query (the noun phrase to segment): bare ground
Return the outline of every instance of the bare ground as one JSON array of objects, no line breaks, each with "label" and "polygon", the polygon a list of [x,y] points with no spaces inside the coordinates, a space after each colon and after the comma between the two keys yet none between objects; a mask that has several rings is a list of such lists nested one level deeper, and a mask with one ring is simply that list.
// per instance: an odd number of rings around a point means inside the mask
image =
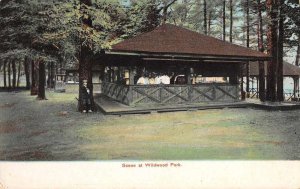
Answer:
[{"label": "bare ground", "polygon": [[48,90],[47,96],[49,100],[41,101],[29,95],[29,92],[0,92],[0,160],[16,161],[47,160],[110,160],[119,159],[142,160],[172,159],[185,160],[218,159],[273,160],[300,159],[300,111],[268,111],[248,109],[231,109],[196,111],[142,115],[110,116],[105,116],[100,113],[82,114],[76,111],[76,94],[55,93]]}]

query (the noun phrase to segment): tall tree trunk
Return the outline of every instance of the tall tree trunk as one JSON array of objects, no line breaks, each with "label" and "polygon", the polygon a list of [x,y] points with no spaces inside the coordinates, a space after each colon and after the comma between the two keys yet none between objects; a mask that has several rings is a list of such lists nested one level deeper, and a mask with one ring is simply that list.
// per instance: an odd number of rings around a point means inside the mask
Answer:
[{"label": "tall tree trunk", "polygon": [[277,28],[276,30],[277,24],[277,5],[276,1],[272,0],[267,0],[266,2],[267,8],[267,12],[269,20],[267,35],[268,43],[268,54],[273,57],[272,58],[268,63],[267,88],[267,100],[272,102],[276,101],[276,82],[277,62]]},{"label": "tall tree trunk", "polygon": [[49,88],[53,88],[54,86],[53,80],[54,78],[54,73],[55,69],[54,71],[54,66],[53,62],[50,62],[50,64],[49,62],[47,66],[48,72],[47,87]]},{"label": "tall tree trunk", "polygon": [[231,44],[232,43],[233,35],[232,37],[233,33],[233,6],[232,2],[233,4],[232,0],[229,1],[230,5],[230,37],[229,35],[230,39]]},{"label": "tall tree trunk", "polygon": [[78,111],[82,112],[84,109],[84,105],[81,99],[82,99],[83,94],[82,93],[83,81],[86,80],[87,80],[87,87],[90,91],[91,108],[94,112],[95,108],[95,106],[93,97],[93,93],[92,74],[92,66],[90,61],[88,57],[89,57],[90,51],[87,47],[83,46],[81,48],[80,62],[79,67],[79,98]]},{"label": "tall tree trunk", "polygon": [[17,81],[17,87],[21,86],[20,85],[20,80],[21,66],[21,62],[18,62],[18,68]]},{"label": "tall tree trunk", "polygon": [[16,60],[12,60],[12,67],[13,77],[12,84],[14,90],[16,87]]},{"label": "tall tree trunk", "polygon": [[37,91],[36,78],[36,68],[34,60],[32,60],[31,63],[31,95],[34,96],[32,95],[37,95]]},{"label": "tall tree trunk", "polygon": [[39,65],[39,75],[38,90],[38,99],[40,100],[44,100],[46,99],[45,92],[45,65],[44,60],[40,59],[38,63]]},{"label": "tall tree trunk", "polygon": [[245,6],[246,10],[246,45],[248,49],[250,46],[250,22],[249,7],[249,0],[246,0],[246,6],[245,4],[246,8]]},{"label": "tall tree trunk", "polygon": [[[82,43],[81,42],[81,46],[79,58],[79,96],[78,107],[78,111],[82,112],[84,109],[84,105],[82,100],[84,95],[82,90],[83,86],[83,81],[87,79],[87,87],[90,91],[91,103],[91,108],[94,112],[95,106],[93,96],[92,72],[92,66],[90,61],[89,60],[89,55],[91,54],[91,50],[87,46]],[[83,4],[89,6],[92,4],[91,0],[80,0],[81,9],[83,13],[83,17],[87,17],[89,19],[83,19],[81,24],[82,24],[83,29],[85,27],[92,27],[92,21],[89,15],[86,14],[84,9]],[[164,9],[166,8],[165,6]]]},{"label": "tall tree trunk", "polygon": [[163,20],[162,24],[165,24],[167,19],[167,8],[164,8],[163,11]]},{"label": "tall tree trunk", "polygon": [[298,41],[298,45],[296,58],[295,65],[298,66],[299,66],[300,60],[300,36],[299,34]]},{"label": "tall tree trunk", "polygon": [[26,80],[26,88],[27,90],[30,89],[30,78],[29,65],[29,61],[28,57],[25,57],[24,64],[24,68]]},{"label": "tall tree trunk", "polygon": [[47,67],[48,74],[46,75],[48,75],[47,80],[47,88],[52,88],[50,86],[51,80],[50,82],[51,70],[51,64],[52,63],[48,62]]},{"label": "tall tree trunk", "polygon": [[[250,19],[249,10],[250,6],[249,4],[249,0],[246,0],[246,24],[247,24],[246,28],[247,32],[246,30],[246,37],[247,41],[246,43],[248,49],[250,46]],[[249,60],[246,64],[246,90],[247,96],[249,99],[250,95],[249,91],[250,79],[250,69]]]},{"label": "tall tree trunk", "polygon": [[4,84],[4,88],[7,88],[6,75],[8,74],[6,74],[7,60],[4,60],[3,69],[3,75],[4,73],[3,78]]},{"label": "tall tree trunk", "polygon": [[8,88],[11,89],[11,60],[8,60]]},{"label": "tall tree trunk", "polygon": [[207,26],[207,4],[206,0],[204,0],[203,4],[204,3],[203,9],[204,15],[204,33],[206,36],[208,31]]},{"label": "tall tree trunk", "polygon": [[222,17],[223,21],[223,41],[226,41],[226,0],[223,0],[223,13],[222,11],[223,15]]},{"label": "tall tree trunk", "polygon": [[[299,66],[300,60],[300,33],[298,36],[298,44],[296,57],[295,64],[297,66]],[[294,78],[294,95],[296,98],[296,94],[300,95],[299,94],[299,77],[300,76]]]},{"label": "tall tree trunk", "polygon": [[[259,61],[259,97],[260,101],[264,102],[266,100],[265,85],[265,68],[264,63],[263,61]],[[259,51],[263,53],[264,52],[263,37],[263,32],[262,15],[262,5],[260,0],[257,0],[258,8],[258,43]]]},{"label": "tall tree trunk", "polygon": [[298,44],[296,57],[295,64],[297,66],[299,66],[300,60],[300,33],[298,36]]},{"label": "tall tree trunk", "polygon": [[212,34],[211,33],[211,25],[212,15],[212,11],[209,11],[208,18],[208,35]]},{"label": "tall tree trunk", "polygon": [[50,82],[51,80],[50,84],[50,88],[54,88],[54,78],[55,74],[54,63],[52,62],[50,66],[51,71],[50,78]]},{"label": "tall tree trunk", "polygon": [[284,97],[283,80],[283,45],[284,27],[284,19],[283,10],[284,0],[277,0],[278,2],[279,17],[278,30],[278,37],[277,41],[278,47],[278,53],[277,55],[278,57],[277,62],[278,60],[277,75],[277,100],[280,101],[284,101]]}]

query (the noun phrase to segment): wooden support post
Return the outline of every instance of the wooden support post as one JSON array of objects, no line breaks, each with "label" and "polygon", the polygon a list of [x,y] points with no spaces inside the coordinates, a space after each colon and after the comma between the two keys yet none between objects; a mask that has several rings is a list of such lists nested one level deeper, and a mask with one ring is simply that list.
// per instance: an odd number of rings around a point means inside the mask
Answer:
[{"label": "wooden support post", "polygon": [[244,81],[243,72],[244,64],[241,64],[240,68],[240,72],[241,84],[240,82],[241,87],[240,85],[241,91],[241,100],[245,100],[246,96],[244,89]]},{"label": "wooden support post", "polygon": [[259,91],[259,97],[260,101],[264,102],[266,100],[265,85],[265,68],[264,63],[263,61],[259,61],[259,89],[258,87]]},{"label": "wooden support post", "polygon": [[249,98],[250,96],[250,89],[249,91],[250,86],[249,88],[250,82],[250,67],[249,60],[246,64],[246,94],[247,92],[246,97]]},{"label": "wooden support post", "polygon": [[259,80],[257,76],[256,78],[257,84],[256,84],[257,98],[259,98]]},{"label": "wooden support post", "polygon": [[297,98],[297,94],[299,93],[299,77],[293,77],[294,83],[294,88],[293,92],[294,94],[294,98]]},{"label": "wooden support post", "polygon": [[238,81],[237,76],[230,76],[229,79],[229,83],[232,84],[238,84]]},{"label": "wooden support post", "polygon": [[187,84],[191,85],[189,84],[193,83],[191,81],[191,68],[186,68],[186,72]]},{"label": "wooden support post", "polygon": [[110,66],[107,72],[108,72],[108,82],[112,82],[111,72],[111,68]]},{"label": "wooden support post", "polygon": [[114,68],[111,68],[111,82],[114,83],[116,79],[115,76],[115,72]]},{"label": "wooden support post", "polygon": [[101,73],[100,78],[102,83],[106,81],[105,78],[105,66],[101,69]]},{"label": "wooden support post", "polygon": [[120,80],[121,77],[120,75],[121,71],[120,73],[120,67],[117,67],[116,76],[117,83],[120,83],[121,78]]},{"label": "wooden support post", "polygon": [[245,97],[245,92],[243,88],[244,88],[244,79],[245,78],[241,77],[241,81],[240,85],[241,91],[241,100],[245,100],[246,96]]},{"label": "wooden support post", "polygon": [[212,96],[214,101],[216,101],[217,96],[216,91],[216,85],[217,84],[213,83],[213,87]]},{"label": "wooden support post", "polygon": [[136,73],[134,67],[130,67],[129,74],[129,85],[134,85],[134,78]]},{"label": "wooden support post", "polygon": [[254,90],[254,86],[253,88],[254,82],[254,77],[251,77],[251,91],[253,94]]},{"label": "wooden support post", "polygon": [[239,84],[238,77],[240,71],[238,70],[240,70],[240,66],[238,65],[234,67],[236,68],[234,70],[236,71],[232,72],[232,73],[229,77],[229,84],[235,85]]}]

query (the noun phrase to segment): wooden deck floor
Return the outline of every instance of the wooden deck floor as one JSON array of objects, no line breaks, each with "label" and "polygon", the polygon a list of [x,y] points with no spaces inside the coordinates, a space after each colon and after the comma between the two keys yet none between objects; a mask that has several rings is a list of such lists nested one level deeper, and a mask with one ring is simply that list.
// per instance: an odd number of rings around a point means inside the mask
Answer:
[{"label": "wooden deck floor", "polygon": [[199,104],[201,103],[193,104],[185,104],[169,105],[171,104],[165,105],[155,105],[139,106],[133,107],[135,106],[128,106],[118,102],[103,95],[96,95],[94,99],[99,109],[105,114],[111,115],[132,114],[138,114],[159,113],[165,112],[186,111],[192,111],[199,110],[212,109],[233,108],[245,108],[249,106],[249,102],[224,103],[205,103]]},{"label": "wooden deck floor", "polygon": [[137,106],[137,107],[125,105],[103,95],[97,94],[94,99],[98,107],[104,114],[109,115],[137,114],[161,113],[165,112],[186,111],[191,111],[211,109],[235,108],[254,108],[274,111],[279,110],[293,110],[300,109],[300,103],[282,102],[283,103],[273,102],[275,103],[267,102],[262,103],[258,100],[248,99],[244,101],[232,103],[209,103],[187,104],[165,105],[157,105]]}]

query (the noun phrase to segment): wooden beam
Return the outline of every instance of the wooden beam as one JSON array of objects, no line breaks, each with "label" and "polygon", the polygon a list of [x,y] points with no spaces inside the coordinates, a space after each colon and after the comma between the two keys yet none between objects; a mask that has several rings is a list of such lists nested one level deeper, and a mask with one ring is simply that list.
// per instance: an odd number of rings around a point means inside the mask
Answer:
[{"label": "wooden beam", "polygon": [[257,61],[261,60],[266,61],[271,59],[272,57],[268,55],[262,56],[261,57],[255,56],[238,56],[218,55],[201,55],[181,54],[161,53],[150,53],[140,52],[136,52],[128,51],[130,52],[122,51],[115,51],[111,50],[106,52],[106,55],[113,55],[128,56],[144,58],[152,58],[156,57],[163,58],[177,58],[192,59],[211,60],[227,60],[246,61]]},{"label": "wooden beam", "polygon": [[130,67],[129,72],[129,85],[134,85],[134,79],[136,72],[134,67]]},{"label": "wooden beam", "polygon": [[294,85],[293,94],[294,92],[294,98],[298,97],[297,96],[297,93],[299,93],[299,77],[293,77]]}]

